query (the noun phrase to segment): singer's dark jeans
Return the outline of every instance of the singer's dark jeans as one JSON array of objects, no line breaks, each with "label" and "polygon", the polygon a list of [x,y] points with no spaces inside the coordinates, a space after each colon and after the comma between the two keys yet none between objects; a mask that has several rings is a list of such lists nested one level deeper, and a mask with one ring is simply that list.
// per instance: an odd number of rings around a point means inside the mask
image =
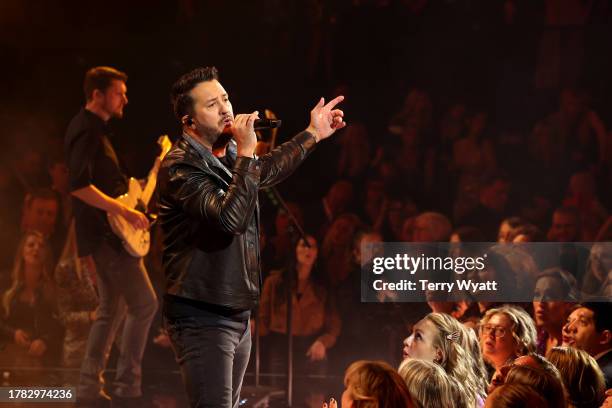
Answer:
[{"label": "singer's dark jeans", "polygon": [[205,407],[234,408],[238,406],[241,387],[249,359],[251,346],[251,338],[248,320],[244,321],[238,321],[210,312],[193,317],[184,317],[172,319],[164,318],[165,325],[175,353],[176,359],[180,367],[183,380],[191,407],[201,408]]}]

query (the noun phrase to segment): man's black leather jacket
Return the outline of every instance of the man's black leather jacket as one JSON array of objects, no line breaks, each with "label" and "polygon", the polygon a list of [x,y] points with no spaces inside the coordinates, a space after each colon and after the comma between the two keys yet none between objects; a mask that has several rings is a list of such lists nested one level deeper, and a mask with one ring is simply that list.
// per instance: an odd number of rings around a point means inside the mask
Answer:
[{"label": "man's black leather jacket", "polygon": [[168,294],[236,310],[247,310],[256,306],[260,295],[261,282],[259,246],[259,223],[258,190],[278,183],[290,175],[315,147],[316,141],[313,135],[307,132],[302,132],[259,159],[236,157],[235,147],[231,142],[227,150],[231,162],[235,161],[231,172],[208,150],[192,144],[197,142],[181,137],[164,159],[158,175],[159,201],[159,219],[164,235],[163,263],[166,279],[166,290]]}]

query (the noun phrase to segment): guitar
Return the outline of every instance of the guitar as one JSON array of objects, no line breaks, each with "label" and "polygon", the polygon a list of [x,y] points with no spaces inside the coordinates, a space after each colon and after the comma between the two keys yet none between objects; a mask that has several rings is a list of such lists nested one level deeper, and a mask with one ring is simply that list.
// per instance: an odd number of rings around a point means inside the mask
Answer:
[{"label": "guitar", "polygon": [[[119,201],[130,208],[145,212],[156,186],[157,176],[161,162],[172,146],[167,134],[158,138],[157,142],[161,149],[160,153],[148,175],[146,184],[144,190],[135,178],[130,178],[128,184],[128,192],[116,198]],[[136,229],[121,216],[108,213],[107,218],[112,230],[121,240],[126,251],[134,257],[142,257],[146,255],[150,248],[150,233],[148,229]]]}]

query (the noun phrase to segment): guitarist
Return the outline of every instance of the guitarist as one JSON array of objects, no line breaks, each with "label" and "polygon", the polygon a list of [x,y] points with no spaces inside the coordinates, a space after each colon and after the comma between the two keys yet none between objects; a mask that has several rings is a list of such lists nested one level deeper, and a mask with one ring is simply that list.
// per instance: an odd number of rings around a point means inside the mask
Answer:
[{"label": "guitarist", "polygon": [[123,118],[123,110],[127,103],[127,75],[111,67],[94,67],[86,73],[84,84],[86,104],[69,124],[65,138],[65,144],[77,237],[78,253],[87,269],[95,271],[100,303],[89,335],[86,353],[82,365],[76,400],[83,406],[109,406],[111,398],[103,389],[102,374],[106,364],[107,354],[116,334],[117,323],[123,313],[122,302],[126,304],[127,310],[113,391],[115,402],[134,401],[141,396],[141,362],[150,326],[157,308],[157,300],[142,259],[133,257],[126,252],[119,238],[113,234],[107,220],[106,212],[119,215],[136,228],[148,228],[148,220],[144,214],[126,206],[114,198],[127,191],[127,180],[120,168],[116,154],[110,142],[111,130],[107,123],[111,118]]}]

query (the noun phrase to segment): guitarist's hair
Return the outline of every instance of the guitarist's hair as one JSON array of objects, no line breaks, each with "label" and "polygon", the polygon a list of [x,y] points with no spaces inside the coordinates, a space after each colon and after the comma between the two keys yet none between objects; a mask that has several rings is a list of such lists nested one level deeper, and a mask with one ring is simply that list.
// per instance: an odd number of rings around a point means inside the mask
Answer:
[{"label": "guitarist's hair", "polygon": [[83,87],[86,101],[90,101],[93,96],[94,90],[98,89],[103,92],[110,86],[113,80],[117,80],[127,82],[128,76],[123,72],[111,67],[105,66],[99,66],[89,69],[87,72],[84,79],[84,83]]},{"label": "guitarist's hair", "polygon": [[193,100],[190,95],[190,91],[200,83],[219,79],[218,70],[214,67],[203,67],[192,70],[180,77],[173,85],[171,89],[171,102],[173,109],[175,115],[179,121],[186,115],[192,115],[193,111]]}]

